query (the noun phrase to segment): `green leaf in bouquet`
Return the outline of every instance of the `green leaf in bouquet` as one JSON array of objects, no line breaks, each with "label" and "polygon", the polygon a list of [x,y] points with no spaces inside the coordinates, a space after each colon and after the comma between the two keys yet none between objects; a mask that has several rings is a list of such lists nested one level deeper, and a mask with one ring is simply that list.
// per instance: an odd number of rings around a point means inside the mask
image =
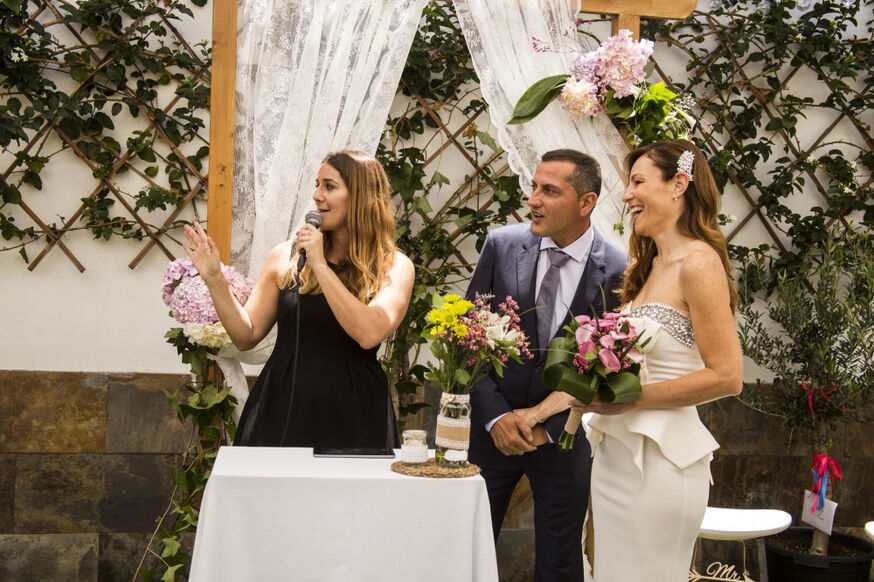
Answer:
[{"label": "green leaf in bouquet", "polygon": [[547,369],[557,364],[562,364],[571,365],[575,352],[576,345],[573,337],[560,336],[555,338],[550,341],[547,347],[547,354],[545,368]]},{"label": "green leaf in bouquet", "polygon": [[677,94],[667,88],[663,82],[659,82],[649,86],[648,95],[649,99],[664,101],[670,101],[677,97]]},{"label": "green leaf in bouquet", "polygon": [[597,377],[581,376],[572,365],[574,354],[575,342],[573,337],[559,337],[554,339],[549,343],[543,378],[544,385],[555,391],[561,391],[569,394],[586,404],[591,403],[597,393],[598,381]]},{"label": "green leaf in bouquet", "polygon": [[563,74],[547,77],[536,82],[523,93],[514,109],[512,117],[507,124],[522,124],[536,117],[561,91],[569,75]]},{"label": "green leaf in bouquet", "polygon": [[[504,362],[502,362],[500,358],[495,355],[490,355],[490,362],[494,370],[498,377],[503,378],[503,370],[505,366]],[[520,363],[522,362],[517,359]]]},{"label": "green leaf in bouquet", "polygon": [[456,381],[459,385],[466,386],[470,380],[470,374],[465,370],[461,368],[456,368],[454,375]]},{"label": "green leaf in bouquet", "polygon": [[641,394],[641,385],[638,376],[630,372],[624,371],[611,375],[601,386],[598,392],[599,399],[605,402],[616,403],[623,403],[632,402],[638,399]]},{"label": "green leaf in bouquet", "polygon": [[575,369],[570,367],[564,367],[562,376],[558,385],[558,390],[566,393],[586,404],[590,404],[598,392],[599,380],[597,376],[580,376]]}]

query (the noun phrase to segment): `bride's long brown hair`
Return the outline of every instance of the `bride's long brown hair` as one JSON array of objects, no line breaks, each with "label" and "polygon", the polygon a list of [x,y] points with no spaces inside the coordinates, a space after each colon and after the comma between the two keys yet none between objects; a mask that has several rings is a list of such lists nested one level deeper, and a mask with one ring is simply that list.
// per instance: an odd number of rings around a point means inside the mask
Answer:
[{"label": "bride's long brown hair", "polygon": [[[685,208],[678,222],[678,229],[684,235],[704,241],[720,255],[726,273],[730,296],[730,304],[733,312],[737,303],[737,292],[732,280],[732,271],[726,241],[719,227],[718,218],[721,197],[704,154],[692,143],[686,140],[663,141],[637,148],[628,154],[626,161],[629,176],[634,163],[643,156],[647,156],[660,171],[663,180],[668,181],[677,174],[677,160],[684,151],[691,151],[694,155],[692,174],[694,180],[689,182],[686,190],[681,197]],[[623,304],[632,301],[639,293],[649,276],[657,250],[653,239],[632,232],[629,244],[630,265],[626,271],[621,297]]]},{"label": "bride's long brown hair", "polygon": [[[394,243],[395,219],[390,198],[390,184],[382,165],[371,155],[357,151],[346,150],[329,154],[323,161],[338,171],[349,192],[349,201],[346,222],[350,240],[347,259],[338,269],[337,274],[346,287],[362,302],[368,302],[388,281],[388,273],[394,263],[396,248]],[[297,268],[299,253],[295,252],[290,267],[283,280],[283,288],[292,288],[300,279],[300,292],[304,294],[321,294],[321,290],[315,275],[306,263],[298,276]],[[331,231],[324,231],[323,236],[325,251],[329,251],[334,243]]]}]

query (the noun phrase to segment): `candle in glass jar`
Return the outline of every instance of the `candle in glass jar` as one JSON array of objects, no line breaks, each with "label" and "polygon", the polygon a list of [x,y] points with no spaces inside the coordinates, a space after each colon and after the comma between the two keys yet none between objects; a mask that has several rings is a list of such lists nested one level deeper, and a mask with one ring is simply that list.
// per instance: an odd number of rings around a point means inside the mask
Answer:
[{"label": "candle in glass jar", "polygon": [[427,433],[423,430],[404,430],[402,434],[403,441],[401,451],[401,461],[408,464],[422,464],[428,462],[428,452],[426,439]]}]

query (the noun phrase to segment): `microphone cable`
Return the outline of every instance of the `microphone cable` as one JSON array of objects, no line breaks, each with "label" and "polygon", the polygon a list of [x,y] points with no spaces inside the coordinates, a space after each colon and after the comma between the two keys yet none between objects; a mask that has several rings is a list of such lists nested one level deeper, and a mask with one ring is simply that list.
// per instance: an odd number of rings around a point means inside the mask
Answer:
[{"label": "microphone cable", "polygon": [[[300,275],[306,260],[306,254],[304,249],[300,249],[299,255],[297,274],[297,292],[295,331],[295,347],[294,360],[292,366],[291,385],[289,398],[288,409],[279,446],[284,447],[291,416],[296,383],[297,372],[297,365],[299,358],[299,351],[301,310],[302,294],[300,293],[301,283]],[[313,226],[318,229],[321,225],[322,221],[322,217],[320,213],[316,211],[309,211],[305,217],[305,222]]]}]

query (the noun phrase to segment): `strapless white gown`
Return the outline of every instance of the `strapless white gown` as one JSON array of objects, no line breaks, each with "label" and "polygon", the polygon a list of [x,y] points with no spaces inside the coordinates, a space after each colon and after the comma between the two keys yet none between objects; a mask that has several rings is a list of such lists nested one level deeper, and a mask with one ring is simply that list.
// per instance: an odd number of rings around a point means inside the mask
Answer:
[{"label": "strapless white gown", "polygon": [[[708,501],[710,480],[709,463],[718,444],[700,420],[694,407],[636,410],[620,415],[593,415],[588,424],[588,436],[594,455],[591,490],[595,537],[594,582],[687,582],[694,545]],[[639,376],[643,385],[681,377],[705,367],[695,343],[690,319],[672,307],[657,302],[635,306],[629,315],[632,323],[642,336],[652,338],[642,351],[647,358]]]}]

